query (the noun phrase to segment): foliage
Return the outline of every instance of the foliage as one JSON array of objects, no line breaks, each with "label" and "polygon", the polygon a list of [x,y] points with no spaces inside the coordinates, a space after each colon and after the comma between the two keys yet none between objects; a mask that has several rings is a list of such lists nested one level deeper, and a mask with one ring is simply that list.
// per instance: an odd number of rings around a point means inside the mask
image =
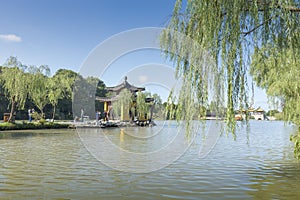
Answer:
[{"label": "foliage", "polygon": [[270,110],[265,114],[268,116],[275,116],[275,114],[280,113],[278,110]]},{"label": "foliage", "polygon": [[[0,114],[7,112],[7,111],[9,105],[9,101],[5,95],[5,91],[2,84],[1,78],[2,68],[4,68],[0,66],[0,103],[1,101],[0,108]],[[1,118],[3,116],[0,116],[0,120]]]},{"label": "foliage", "polygon": [[156,119],[164,120],[166,119],[165,112],[165,108],[162,103],[162,99],[161,98],[158,94],[154,93],[152,96],[151,94],[149,95],[153,98],[153,102],[151,104],[151,109],[150,114],[151,114],[150,118],[153,119],[158,118]]},{"label": "foliage", "polygon": [[[253,56],[253,61],[251,67],[251,73],[254,79],[259,86],[265,89],[268,95],[279,100],[282,106],[282,113],[275,113],[274,115],[277,120],[283,120],[292,122],[299,127],[300,125],[300,82],[297,80],[300,75],[300,55],[299,51],[289,48],[280,50],[275,48],[270,44],[259,49],[255,49],[255,52]],[[300,158],[300,139],[299,134],[291,137],[295,145],[294,153],[295,157]]]},{"label": "foliage", "polygon": [[283,113],[284,120],[293,122],[297,125],[300,125],[300,83],[297,78],[300,77],[300,52],[296,51],[291,48],[278,50],[278,49],[273,48],[269,45],[255,50],[251,67],[251,73],[254,79],[259,86],[265,89],[268,95],[278,99],[281,101]]},{"label": "foliage", "polygon": [[0,80],[3,88],[5,96],[9,99],[11,109],[10,110],[10,116],[9,121],[11,121],[12,117],[15,112],[16,107],[22,109],[23,109],[27,98],[28,90],[27,83],[28,85],[28,75],[24,72],[26,68],[22,63],[18,61],[16,57],[10,57],[5,64],[5,67],[2,68],[0,76]]},{"label": "foliage", "polygon": [[122,113],[130,110],[132,106],[133,100],[133,96],[131,92],[127,89],[123,89],[119,94],[118,96],[118,100],[114,102],[113,103],[113,108],[114,114],[118,116],[122,116]]},{"label": "foliage", "polygon": [[[37,67],[33,65],[28,67],[24,65],[14,57],[10,57],[2,68],[0,66],[0,98],[1,102],[0,107],[0,113],[8,112],[8,105],[9,103],[11,116],[16,113],[18,119],[28,119],[28,114],[27,110],[33,108],[37,110],[41,110],[40,114],[36,112],[37,114],[49,118],[51,114],[53,120],[55,116],[58,119],[73,119],[72,106],[72,95],[75,79],[79,78],[86,87],[85,91],[89,91],[90,87],[95,89],[93,91],[97,94],[92,94],[91,99],[95,96],[105,96],[106,92],[104,82],[96,78],[89,78],[85,79],[77,74],[77,73],[70,70],[60,69],[56,72],[54,76],[50,77],[49,78],[50,72],[48,65],[44,65]],[[94,113],[96,107],[90,104],[90,112]],[[104,108],[98,101],[96,104],[97,108]],[[84,103],[87,98],[83,95]],[[36,117],[40,120],[40,116]]]},{"label": "foliage", "polygon": [[148,113],[149,109],[149,105],[145,102],[146,96],[146,94],[142,92],[138,92],[137,95],[136,102],[136,106],[138,114],[139,119],[142,119],[146,117],[144,116]]},{"label": "foliage", "polygon": [[[234,108],[248,108],[247,83],[247,68],[251,61],[250,56],[254,47],[259,47],[264,46],[268,43],[278,50],[284,49],[288,47],[295,51],[299,51],[300,36],[299,15],[299,1],[285,0],[255,1],[243,0],[218,1],[218,0],[207,1],[203,0],[190,0],[185,4],[181,0],[177,0],[174,9],[172,17],[167,25],[167,29],[163,31],[161,38],[161,45],[169,59],[173,61],[177,67],[177,76],[182,77],[184,81],[184,85],[179,94],[178,103],[176,114],[176,118],[190,120],[191,114],[190,110],[194,109],[193,104],[207,107],[209,96],[217,101],[218,104],[226,103],[227,124],[230,130],[234,131],[235,124],[234,117]],[[212,58],[214,65],[205,59],[204,52],[209,52]],[[209,84],[213,85],[214,90],[210,90]],[[175,103],[171,97],[170,104]],[[227,98],[225,99],[223,94],[226,94]],[[208,75],[213,74],[211,78]]]},{"label": "foliage", "polygon": [[52,119],[54,120],[57,106],[59,101],[65,99],[65,100],[69,100],[69,104],[71,104],[72,90],[74,82],[76,78],[77,74],[71,70],[59,69],[55,74],[54,76],[48,79],[48,97],[53,109]]},{"label": "foliage", "polygon": [[282,112],[280,113],[275,113],[274,116],[276,120],[284,120],[284,117]]},{"label": "foliage", "polygon": [[49,67],[45,65],[41,65],[40,67],[30,66],[29,73],[30,71],[28,88],[29,88],[28,92],[29,96],[33,101],[34,103],[41,112],[42,118],[44,118],[44,107],[49,103],[48,90],[48,83],[50,71]]},{"label": "foliage", "polygon": [[44,115],[41,113],[35,112],[30,115],[32,115],[32,119],[36,121],[40,121],[40,120],[44,119]]},{"label": "foliage", "polygon": [[293,143],[294,141],[294,156],[298,159],[300,159],[300,129],[298,134],[293,136],[294,135],[291,135],[290,139]]},{"label": "foliage", "polygon": [[67,124],[49,123],[27,123],[19,124],[5,123],[1,123],[0,126],[0,131],[11,130],[17,130],[34,129],[54,129],[67,128],[70,126]]}]

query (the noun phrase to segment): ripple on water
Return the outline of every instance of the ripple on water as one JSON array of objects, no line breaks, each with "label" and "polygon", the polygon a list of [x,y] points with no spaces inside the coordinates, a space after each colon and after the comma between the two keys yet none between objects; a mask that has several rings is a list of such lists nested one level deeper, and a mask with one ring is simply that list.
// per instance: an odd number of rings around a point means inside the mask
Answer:
[{"label": "ripple on water", "polygon": [[[201,141],[194,145],[178,160],[165,168],[150,173],[138,174],[133,174],[114,170],[104,165],[89,154],[74,131],[64,131],[57,134],[26,134],[29,136],[16,138],[8,137],[0,140],[0,199],[34,199],[43,197],[47,199],[186,199],[270,199],[274,198],[281,199],[300,199],[300,165],[293,159],[292,146],[289,140],[292,127],[285,128],[281,122],[251,122],[251,128],[248,134],[242,126],[238,132],[236,142],[229,136],[223,135],[206,158],[198,158]],[[147,141],[137,142],[126,137],[123,142],[131,149],[137,151],[141,149],[145,151]],[[110,132],[107,128],[107,134],[116,144],[120,145],[120,133],[115,130]],[[152,142],[154,150],[160,145]],[[138,134],[137,130],[131,130],[134,134]],[[148,130],[143,128],[138,131]],[[143,137],[148,134],[144,132]]]}]

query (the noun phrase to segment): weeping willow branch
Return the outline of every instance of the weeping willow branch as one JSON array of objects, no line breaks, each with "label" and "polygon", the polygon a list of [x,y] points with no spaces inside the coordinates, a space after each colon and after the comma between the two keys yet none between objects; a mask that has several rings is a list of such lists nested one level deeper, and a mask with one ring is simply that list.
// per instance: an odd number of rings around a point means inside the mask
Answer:
[{"label": "weeping willow branch", "polygon": [[[167,57],[176,64],[176,69],[177,77],[182,77],[187,87],[182,88],[183,95],[179,94],[178,104],[175,108],[179,111],[174,113],[182,119],[190,120],[187,109],[193,109],[186,105],[194,102],[204,107],[208,105],[211,99],[217,100],[227,110],[226,115],[227,122],[231,130],[234,130],[235,125],[234,118],[234,110],[248,107],[247,83],[248,67],[251,63],[251,56],[253,48],[260,48],[268,43],[279,50],[287,48],[291,48],[295,51],[299,51],[300,47],[299,32],[300,32],[299,21],[299,15],[300,9],[297,5],[296,1],[275,0],[261,1],[237,0],[223,1],[213,0],[209,1],[199,0],[188,0],[187,4],[183,4],[183,0],[177,0],[174,9],[172,17],[161,37],[161,46]],[[206,64],[204,57],[199,56],[204,50],[210,54],[214,64]],[[209,79],[208,74],[213,74],[214,89],[210,89],[207,84]],[[189,38],[187,41],[184,37]],[[186,112],[181,114],[178,112]]]},{"label": "weeping willow branch", "polygon": [[262,23],[258,25],[252,29],[246,32],[242,32],[243,35],[246,36],[251,33],[255,31],[259,28],[265,25],[266,25],[266,23],[270,22],[272,19],[276,17],[277,16],[272,16],[266,20]]}]

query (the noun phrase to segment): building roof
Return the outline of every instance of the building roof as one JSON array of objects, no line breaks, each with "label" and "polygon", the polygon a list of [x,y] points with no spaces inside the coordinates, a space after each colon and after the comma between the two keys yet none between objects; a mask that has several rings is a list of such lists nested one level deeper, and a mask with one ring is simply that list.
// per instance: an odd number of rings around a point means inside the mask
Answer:
[{"label": "building roof", "polygon": [[258,112],[264,112],[264,110],[263,109],[259,107],[259,108],[255,110]]},{"label": "building roof", "polygon": [[108,97],[97,97],[97,95],[95,99],[101,102],[112,102],[118,100],[118,96]]},{"label": "building roof", "polygon": [[255,110],[251,105],[248,109],[248,112],[254,112]]},{"label": "building roof", "polygon": [[245,111],[250,112],[264,112],[264,110],[260,107],[256,109],[252,108],[254,107],[250,107],[246,110],[244,109],[240,110],[236,110],[236,112],[247,112]]},{"label": "building roof", "polygon": [[140,91],[144,91],[146,89],[143,87],[138,87],[134,86],[127,82],[127,76],[125,76],[124,81],[120,84],[116,86],[112,87],[106,87],[106,90],[109,91],[114,92],[118,95],[121,91],[121,90],[126,89],[130,90],[133,93]]}]

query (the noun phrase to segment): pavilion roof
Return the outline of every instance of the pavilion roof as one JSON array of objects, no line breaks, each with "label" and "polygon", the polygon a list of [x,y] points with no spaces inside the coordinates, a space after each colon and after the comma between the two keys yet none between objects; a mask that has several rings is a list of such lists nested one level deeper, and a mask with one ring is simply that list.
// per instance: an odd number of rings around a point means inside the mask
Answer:
[{"label": "pavilion roof", "polygon": [[248,109],[249,113],[250,112],[256,111],[255,110],[251,105]]},{"label": "pavilion roof", "polygon": [[118,94],[117,96],[109,97],[97,97],[97,95],[95,99],[101,102],[112,102],[118,100]]},{"label": "pavilion roof", "polygon": [[137,87],[127,82],[127,78],[126,75],[124,81],[120,84],[116,86],[110,87],[106,87],[106,89],[107,91],[116,92],[116,94],[118,94],[122,91],[120,90],[126,89],[130,90],[133,93],[140,91],[144,91],[146,89],[143,87]]},{"label": "pavilion roof", "polygon": [[264,110],[263,109],[259,107],[259,108],[255,110],[258,112],[264,112]]}]

